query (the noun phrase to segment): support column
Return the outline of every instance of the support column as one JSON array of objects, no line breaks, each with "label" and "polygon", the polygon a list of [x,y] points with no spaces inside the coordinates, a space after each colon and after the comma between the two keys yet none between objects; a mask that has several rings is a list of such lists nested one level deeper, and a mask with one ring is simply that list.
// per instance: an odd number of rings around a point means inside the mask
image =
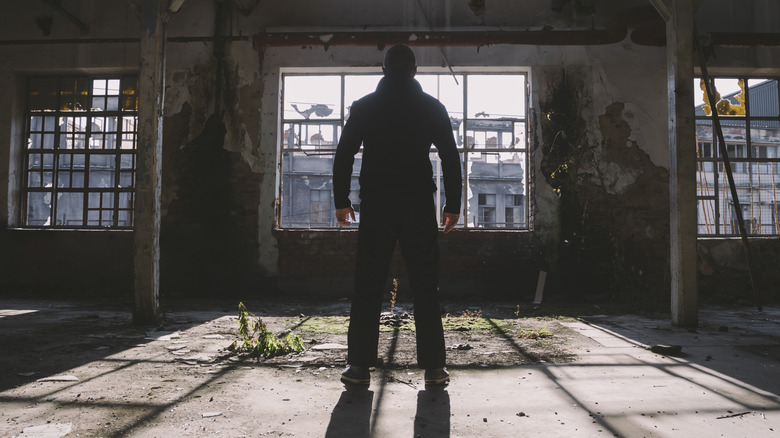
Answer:
[{"label": "support column", "polygon": [[670,233],[671,305],[672,325],[684,327],[696,327],[698,323],[697,256],[697,222],[695,128],[694,124],[693,63],[694,46],[693,41],[694,29],[693,24],[694,2],[690,0],[673,0],[665,2],[671,11],[666,26],[668,82],[669,116],[670,180]]},{"label": "support column", "polygon": [[138,132],[135,204],[134,213],[134,286],[135,300],[132,320],[136,324],[153,324],[158,320],[160,312],[159,297],[159,261],[160,247],[159,243],[161,215],[160,211],[162,144],[162,114],[164,97],[165,49],[165,26],[164,19],[168,0],[143,0],[141,11],[140,61],[138,115]]}]

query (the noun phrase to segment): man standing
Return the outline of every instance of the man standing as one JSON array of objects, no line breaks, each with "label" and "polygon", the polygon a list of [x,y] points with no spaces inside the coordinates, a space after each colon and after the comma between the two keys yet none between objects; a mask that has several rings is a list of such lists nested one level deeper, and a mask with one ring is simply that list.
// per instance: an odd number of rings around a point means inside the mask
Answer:
[{"label": "man standing", "polygon": [[352,302],[348,335],[348,368],[342,373],[341,380],[346,383],[366,385],[370,383],[369,367],[374,366],[377,360],[379,320],[389,265],[397,240],[400,245],[414,299],[418,365],[425,370],[425,385],[441,385],[449,382],[449,375],[445,368],[445,348],[438,296],[438,228],[433,194],[436,190],[429,154],[431,145],[436,146],[442,165],[446,203],[442,219],[445,234],[458,223],[461,204],[462,187],[461,164],[447,111],[439,101],[424,92],[414,77],[417,69],[414,53],[406,45],[395,45],[386,52],[383,65],[384,77],[380,80],[376,91],[354,102],[337,147],[333,168],[334,200],[337,220],[342,227],[351,224],[355,217],[349,198],[351,176],[354,156],[363,144],[363,155],[360,176],[361,219],[359,226],[354,298]]}]

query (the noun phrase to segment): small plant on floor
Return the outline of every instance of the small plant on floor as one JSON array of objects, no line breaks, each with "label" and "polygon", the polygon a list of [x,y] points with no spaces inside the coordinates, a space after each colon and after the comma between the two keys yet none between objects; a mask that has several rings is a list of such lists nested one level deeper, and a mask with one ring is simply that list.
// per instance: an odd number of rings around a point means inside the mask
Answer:
[{"label": "small plant on floor", "polygon": [[529,339],[533,339],[548,338],[553,337],[553,333],[552,333],[546,328],[537,329],[533,329],[521,328],[518,333],[518,337],[523,338]]},{"label": "small plant on floor", "polygon": [[391,306],[390,310],[390,314],[393,315],[397,296],[398,286],[398,280],[397,278],[393,278],[393,290],[390,291],[391,297],[390,302]]},{"label": "small plant on floor", "polygon": [[482,318],[482,313],[481,309],[472,310],[468,309],[466,309],[465,311],[464,309],[462,316],[465,318],[470,318],[477,319]]},{"label": "small plant on floor", "polygon": [[243,353],[247,353],[253,356],[262,356],[266,358],[274,357],[294,352],[299,352],[304,350],[303,341],[299,336],[289,333],[285,336],[281,338],[270,332],[260,318],[248,312],[248,311],[243,303],[239,303],[238,326],[238,330],[240,339],[232,343],[227,350]]}]

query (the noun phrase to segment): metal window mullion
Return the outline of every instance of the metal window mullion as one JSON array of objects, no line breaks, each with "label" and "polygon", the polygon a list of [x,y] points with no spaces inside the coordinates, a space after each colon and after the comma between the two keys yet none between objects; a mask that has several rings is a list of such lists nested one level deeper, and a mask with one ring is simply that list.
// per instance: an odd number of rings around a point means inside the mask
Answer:
[{"label": "metal window mullion", "polygon": [[[120,187],[121,173],[122,175],[121,160],[122,154],[120,146],[121,146],[121,137],[123,116],[121,113],[122,104],[121,99],[121,91],[123,88],[123,80],[120,80],[120,99],[118,107],[120,110],[120,114],[116,116],[117,120],[116,126],[113,133],[116,138],[113,149],[115,165],[114,172],[113,197],[113,210],[112,227],[119,227],[119,209],[121,188]],[[134,164],[135,160],[134,153],[135,149],[133,149],[133,156],[132,161]],[[133,163],[133,176],[135,172],[135,166]]]},{"label": "metal window mullion", "polygon": [[[753,166],[754,160],[752,147],[751,130],[751,124],[752,120],[749,113],[749,92],[745,92],[745,97],[745,132],[746,164],[748,177],[749,195],[749,201],[750,207],[748,212],[751,216],[751,223],[752,225],[753,208],[754,210],[753,201],[753,178],[754,180],[753,171]],[[755,231],[751,225],[750,232],[751,235],[756,235]],[[744,78],[746,86],[747,88],[747,79]]]},{"label": "metal window mullion", "polygon": [[[121,174],[121,154],[115,152],[114,157],[114,161],[115,165],[114,170],[114,183],[112,189],[112,197],[113,201],[111,211],[112,209],[112,217],[111,226],[114,227],[118,226],[119,208],[119,185]],[[102,207],[102,195],[101,197],[101,209]],[[100,221],[102,225],[102,214]]]},{"label": "metal window mullion", "polygon": [[[61,106],[61,101],[60,103],[62,86],[60,82],[58,105],[58,109],[55,113],[56,130],[52,152],[53,157],[52,176],[51,205],[51,227],[57,227],[58,189],[60,148],[62,130],[58,128],[61,126],[59,122],[64,118],[64,114],[59,109]],[[42,170],[45,170],[45,165],[42,152]],[[67,130],[66,133],[65,131],[67,143]]]},{"label": "metal window mullion", "polygon": [[[30,146],[23,140],[25,144],[23,158],[23,170],[21,204],[22,209],[19,213],[20,221],[24,226],[28,226],[28,201],[30,189],[29,184],[29,175],[30,171],[29,166]],[[32,113],[29,108],[30,81],[28,78],[27,85],[27,98],[26,125],[26,138],[29,139],[31,135],[31,121]],[[41,187],[43,187],[43,173],[40,169]]]},{"label": "metal window mullion", "polygon": [[465,229],[469,229],[469,201],[468,196],[470,180],[468,172],[469,149],[467,124],[468,118],[468,90],[469,74],[465,73],[463,75],[463,92],[462,90],[463,112],[462,130],[463,140],[463,160],[462,167],[463,179],[462,196],[463,200],[462,204],[463,214],[463,226]]}]

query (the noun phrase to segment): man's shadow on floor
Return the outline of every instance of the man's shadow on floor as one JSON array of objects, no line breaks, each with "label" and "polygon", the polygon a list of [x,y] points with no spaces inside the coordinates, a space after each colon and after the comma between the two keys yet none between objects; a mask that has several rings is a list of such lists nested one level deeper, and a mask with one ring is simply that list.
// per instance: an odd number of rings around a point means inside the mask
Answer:
[{"label": "man's shadow on floor", "polygon": [[370,424],[374,393],[366,388],[348,386],[342,393],[332,412],[330,421],[325,436],[327,438],[341,438],[345,437],[366,438],[371,437]]},{"label": "man's shadow on floor", "polygon": [[[333,410],[325,436],[327,438],[340,438],[344,437],[367,438],[371,437],[371,417],[374,393],[365,388],[348,387],[341,395]],[[420,390],[417,395],[417,410],[414,422],[414,437],[450,438],[450,423],[451,411],[449,393],[443,388]]]},{"label": "man's shadow on floor", "polygon": [[414,422],[414,437],[437,438],[450,438],[450,419],[451,415],[450,400],[448,392],[443,388],[428,388],[418,392],[417,399],[417,410]]}]

